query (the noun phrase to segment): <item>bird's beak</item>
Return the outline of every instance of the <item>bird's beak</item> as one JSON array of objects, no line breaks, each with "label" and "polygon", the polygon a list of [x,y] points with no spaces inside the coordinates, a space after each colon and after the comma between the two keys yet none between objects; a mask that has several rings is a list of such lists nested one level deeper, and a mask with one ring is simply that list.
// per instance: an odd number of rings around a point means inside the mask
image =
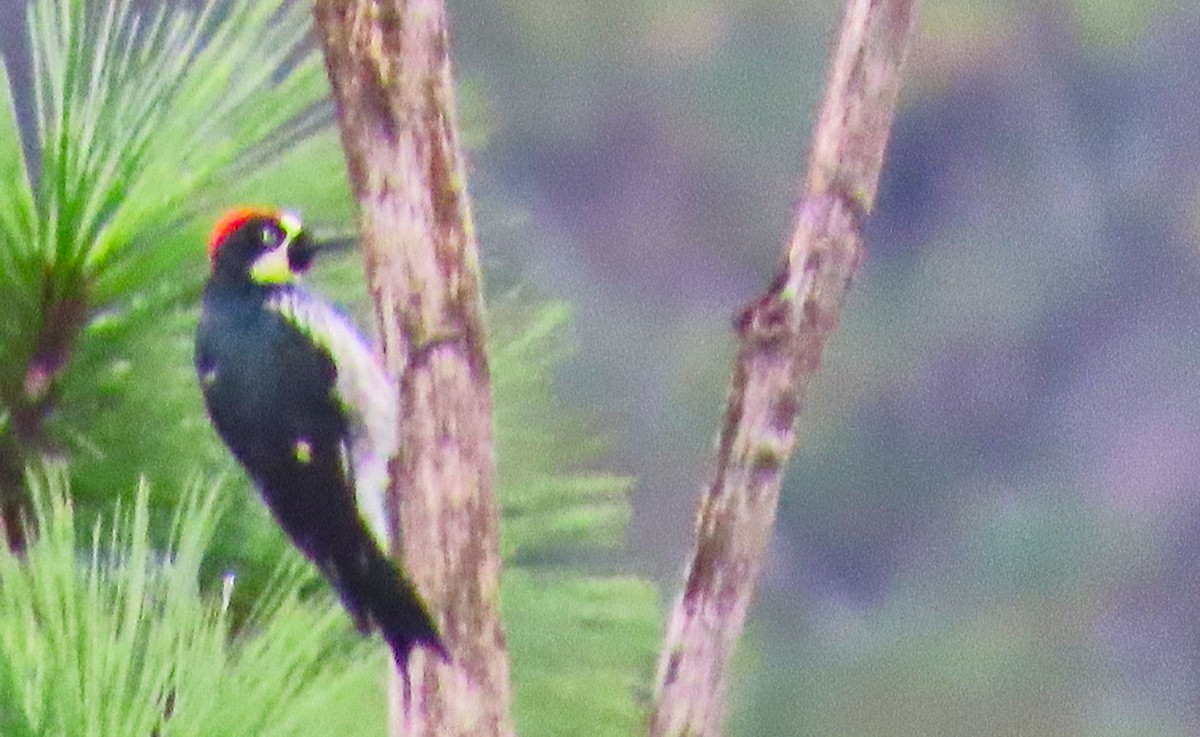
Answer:
[{"label": "bird's beak", "polygon": [[336,253],[354,248],[358,245],[358,237],[346,235],[324,235],[318,232],[310,235],[307,231],[294,239],[289,250],[290,266],[294,272],[301,273],[309,267],[318,254]]}]

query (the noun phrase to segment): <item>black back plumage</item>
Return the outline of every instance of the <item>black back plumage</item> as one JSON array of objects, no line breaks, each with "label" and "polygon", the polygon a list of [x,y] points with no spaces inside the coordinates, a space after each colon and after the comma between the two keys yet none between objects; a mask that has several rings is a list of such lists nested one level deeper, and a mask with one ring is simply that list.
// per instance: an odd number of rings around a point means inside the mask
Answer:
[{"label": "black back plumage", "polygon": [[280,526],[331,583],[361,632],[378,627],[401,665],[414,645],[421,643],[445,655],[437,630],[414,588],[380,548],[357,506],[347,446],[349,419],[335,392],[338,368],[329,352],[284,314],[269,307],[270,301],[299,288],[290,284],[264,285],[249,279],[249,265],[271,238],[260,234],[270,223],[249,222],[242,230],[234,231],[213,255],[213,275],[205,289],[202,316],[197,336],[195,362],[207,408],[217,431],[254,482]]}]

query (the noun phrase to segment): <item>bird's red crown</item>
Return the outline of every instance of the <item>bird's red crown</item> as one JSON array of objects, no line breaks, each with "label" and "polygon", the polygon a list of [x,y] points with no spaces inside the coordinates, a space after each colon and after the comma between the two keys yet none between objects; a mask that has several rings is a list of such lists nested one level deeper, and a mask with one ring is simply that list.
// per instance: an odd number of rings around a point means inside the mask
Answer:
[{"label": "bird's red crown", "polygon": [[275,219],[279,217],[280,213],[277,209],[266,206],[249,206],[229,210],[214,224],[207,246],[207,250],[210,261],[214,259],[221,246],[229,236],[248,221],[255,218],[264,218]]}]

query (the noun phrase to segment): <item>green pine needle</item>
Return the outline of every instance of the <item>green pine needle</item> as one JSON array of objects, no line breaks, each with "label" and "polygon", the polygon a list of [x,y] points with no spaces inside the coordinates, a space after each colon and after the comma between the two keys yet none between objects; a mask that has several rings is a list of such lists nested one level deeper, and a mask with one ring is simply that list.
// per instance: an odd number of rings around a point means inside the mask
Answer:
[{"label": "green pine needle", "polygon": [[[0,705],[0,734],[121,735],[222,736],[319,735],[374,720],[376,734],[383,731],[382,658],[367,654],[365,643],[352,646],[346,617],[329,598],[316,603],[299,597],[307,575],[293,563],[282,568],[246,626],[234,632],[223,593],[205,591],[199,586],[207,549],[223,518],[213,489],[194,488],[179,509],[168,549],[160,552],[151,545],[147,488],[142,484],[129,507],[87,530],[74,512],[61,471],[31,480],[38,537],[20,558],[0,544]],[[351,722],[343,707],[348,703],[368,711]]]},{"label": "green pine needle", "polygon": [[[18,395],[48,304],[82,298],[88,311],[61,382],[50,430],[72,451],[72,497],[60,470],[31,482],[39,534],[23,562],[0,549],[0,735],[11,735],[281,735],[383,733],[384,645],[354,640],[338,606],[298,595],[313,576],[273,525],[205,420],[191,370],[191,337],[207,219],[230,198],[306,205],[310,222],[349,220],[350,211],[337,138],[326,128],[304,142],[290,139],[326,97],[321,59],[302,45],[310,24],[306,2],[205,0],[198,9],[167,3],[145,16],[130,1],[30,0],[36,128],[23,146],[6,69],[0,71],[0,305],[0,402]],[[491,304],[489,352],[493,367],[505,575],[502,605],[512,647],[516,715],[522,735],[631,734],[640,726],[657,636],[658,606],[653,588],[636,578],[587,574],[598,553],[623,547],[631,479],[593,471],[604,445],[584,416],[555,401],[552,372],[565,355],[570,310],[559,303],[532,308],[513,297]],[[213,487],[175,493],[179,477],[197,471],[230,474],[219,504]],[[232,609],[214,583],[213,563],[238,568]],[[114,515],[110,499],[143,472],[163,490],[153,495],[145,483]],[[247,625],[232,634],[244,600],[256,602]],[[0,447],[15,414],[0,404]],[[281,556],[289,566],[268,583]]]},{"label": "green pine needle", "polygon": [[[244,2],[163,3],[154,12],[138,12],[131,0],[96,3],[83,0],[30,0],[28,19],[33,75],[34,130],[19,129],[7,69],[0,64],[0,176],[6,195],[0,198],[0,342],[0,400],[11,407],[26,391],[26,369],[38,345],[63,345],[70,368],[89,345],[84,329],[93,321],[114,323],[152,318],[197,288],[203,256],[193,239],[174,238],[199,216],[207,220],[249,161],[266,172],[284,150],[278,143],[325,101],[327,84],[318,54],[306,44],[311,12],[306,3],[283,0]],[[71,429],[56,431],[59,440],[73,436]],[[50,365],[56,387],[60,367]],[[24,151],[33,151],[33,162],[26,163]]]}]

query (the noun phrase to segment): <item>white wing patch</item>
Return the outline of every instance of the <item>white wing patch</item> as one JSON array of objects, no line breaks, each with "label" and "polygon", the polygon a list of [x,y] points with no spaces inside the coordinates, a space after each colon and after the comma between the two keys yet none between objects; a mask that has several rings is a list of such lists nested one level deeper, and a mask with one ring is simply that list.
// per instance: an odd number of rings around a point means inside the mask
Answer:
[{"label": "white wing patch", "polygon": [[337,369],[334,392],[345,413],[349,426],[347,475],[354,485],[356,504],[360,515],[384,551],[390,551],[393,537],[387,521],[384,502],[389,480],[388,463],[398,449],[398,404],[397,385],[387,374],[381,359],[361,333],[345,315],[299,287],[291,286],[268,298],[267,307],[281,315],[329,353]]}]

